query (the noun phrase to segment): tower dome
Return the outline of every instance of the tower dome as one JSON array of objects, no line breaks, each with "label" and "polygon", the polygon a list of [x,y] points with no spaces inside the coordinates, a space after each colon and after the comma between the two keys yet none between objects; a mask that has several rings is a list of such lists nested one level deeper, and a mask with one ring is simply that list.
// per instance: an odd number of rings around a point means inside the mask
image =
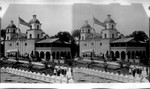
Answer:
[{"label": "tower dome", "polygon": [[11,20],[9,26],[8,24],[7,28],[16,28],[16,26],[13,22],[13,20]]},{"label": "tower dome", "polygon": [[107,19],[104,20],[104,23],[115,23],[113,19],[112,20],[110,13],[108,16],[107,14]]},{"label": "tower dome", "polygon": [[83,24],[82,28],[91,28],[90,24],[89,26],[87,19],[85,22],[85,24]]},{"label": "tower dome", "polygon": [[40,23],[40,22],[36,17],[36,15],[33,15],[33,19],[31,19],[29,23],[31,24],[34,23]]}]

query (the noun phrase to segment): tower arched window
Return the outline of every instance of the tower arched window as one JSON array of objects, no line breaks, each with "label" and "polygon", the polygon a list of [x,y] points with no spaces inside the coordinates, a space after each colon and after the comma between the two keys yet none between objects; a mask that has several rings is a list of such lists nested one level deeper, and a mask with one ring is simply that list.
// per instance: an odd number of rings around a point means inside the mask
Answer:
[{"label": "tower arched window", "polygon": [[39,29],[39,25],[37,25],[37,29]]},{"label": "tower arched window", "polygon": [[114,29],[114,25],[112,25],[112,29]]},{"label": "tower arched window", "polygon": [[7,32],[9,33],[9,28]]},{"label": "tower arched window", "polygon": [[32,34],[30,34],[30,38],[32,38]]},{"label": "tower arched window", "polygon": [[9,40],[9,36],[7,36],[7,40]]},{"label": "tower arched window", "polygon": [[112,38],[114,38],[114,34],[112,34]]},{"label": "tower arched window", "polygon": [[37,38],[39,38],[39,34],[37,34]]},{"label": "tower arched window", "polygon": [[88,29],[88,33],[90,33],[90,29]]},{"label": "tower arched window", "polygon": [[16,32],[14,28],[13,31],[14,34]]},{"label": "tower arched window", "polygon": [[82,35],[82,40],[84,40],[84,37]]},{"label": "tower arched window", "polygon": [[106,37],[104,38],[107,38],[107,34],[103,35]]}]

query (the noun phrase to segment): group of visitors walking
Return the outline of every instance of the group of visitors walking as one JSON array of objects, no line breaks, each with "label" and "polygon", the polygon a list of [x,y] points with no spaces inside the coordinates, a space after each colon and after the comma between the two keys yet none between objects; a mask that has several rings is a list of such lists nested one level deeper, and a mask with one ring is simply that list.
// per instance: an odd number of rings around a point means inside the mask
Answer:
[{"label": "group of visitors walking", "polygon": [[148,73],[148,67],[134,66],[132,67],[130,67],[129,70],[129,74],[132,75],[134,76],[132,77],[147,77]]},{"label": "group of visitors walking", "polygon": [[54,73],[54,75],[58,76],[62,76],[62,75],[66,77],[66,76],[69,77],[73,76],[73,72],[72,68],[66,68],[60,67],[56,68],[55,66],[53,73]]}]

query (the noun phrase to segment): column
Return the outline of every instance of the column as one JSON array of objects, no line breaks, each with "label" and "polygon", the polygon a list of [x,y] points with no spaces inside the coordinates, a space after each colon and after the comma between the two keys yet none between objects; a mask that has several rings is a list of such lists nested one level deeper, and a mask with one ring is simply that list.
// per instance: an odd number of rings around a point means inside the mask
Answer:
[{"label": "column", "polygon": [[126,56],[125,60],[128,61],[129,57],[128,59],[128,55],[129,54],[125,53],[125,58]]}]

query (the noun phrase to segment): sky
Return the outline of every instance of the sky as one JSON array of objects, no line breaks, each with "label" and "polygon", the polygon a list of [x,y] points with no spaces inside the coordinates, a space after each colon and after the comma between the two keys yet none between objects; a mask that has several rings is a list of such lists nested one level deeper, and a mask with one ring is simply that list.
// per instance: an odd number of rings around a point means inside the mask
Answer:
[{"label": "sky", "polygon": [[[57,32],[62,31],[68,31],[70,32],[72,28],[72,6],[70,5],[41,5],[21,4],[11,4],[8,8],[4,15],[2,19],[2,27],[3,29],[7,27],[10,23],[10,20],[13,20],[16,26],[18,27],[18,16],[25,20],[27,22],[28,22],[33,18],[32,15],[35,14],[37,15],[37,19],[41,22],[42,26],[41,27],[44,32],[51,36],[57,34]],[[21,30],[21,32],[25,33],[28,28],[29,30],[29,28],[25,26],[20,24],[19,27]]]},{"label": "sky", "polygon": [[[107,18],[107,14],[111,14],[112,19],[117,23],[116,27],[118,31],[120,31],[122,34],[127,35],[131,34],[133,31],[140,30],[144,31],[148,36],[149,30],[148,32],[149,27],[148,22],[148,18],[142,4],[122,5],[124,6],[117,4],[104,5],[84,4],[64,5],[47,5],[23,4],[11,4],[8,8],[2,19],[2,27],[3,29],[7,27],[9,25],[10,21],[10,20],[14,20],[14,22],[18,28],[18,16],[25,20],[27,22],[28,22],[32,19],[32,15],[35,14],[37,15],[37,19],[42,23],[42,27],[41,27],[44,32],[51,36],[57,34],[57,32],[62,31],[68,31],[70,32],[75,29],[80,29],[85,22],[85,20],[88,20],[89,24],[96,29],[96,32],[100,32],[103,27],[97,25],[93,25],[93,16],[102,22]],[[21,31],[25,33],[28,28],[29,30],[29,28],[20,24],[19,26],[21,30]]]},{"label": "sky", "polygon": [[89,24],[96,29],[96,32],[100,32],[103,27],[100,26],[95,24],[93,26],[93,17],[94,17],[103,23],[105,19],[106,19],[108,14],[111,14],[112,19],[117,23],[116,26],[117,30],[122,33],[122,34],[127,35],[131,34],[133,31],[138,30],[136,31],[141,30],[148,34],[150,32],[148,31],[149,27],[148,22],[148,18],[144,9],[142,5],[142,4],[123,5],[118,4],[102,5],[84,4],[77,4],[73,6],[73,13],[74,11],[73,18],[73,23],[74,29],[78,29],[82,27],[82,26],[85,22],[85,20],[88,20]]}]

